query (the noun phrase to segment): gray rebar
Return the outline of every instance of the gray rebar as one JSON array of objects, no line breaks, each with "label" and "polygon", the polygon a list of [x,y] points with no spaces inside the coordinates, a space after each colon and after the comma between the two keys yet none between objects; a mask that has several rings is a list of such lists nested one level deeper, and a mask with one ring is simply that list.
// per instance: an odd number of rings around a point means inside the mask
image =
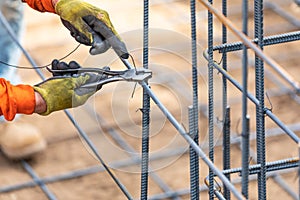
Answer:
[{"label": "gray rebar", "polygon": [[300,21],[294,16],[288,12],[287,12],[283,9],[282,8],[280,5],[278,5],[275,3],[268,1],[265,4],[265,6],[272,10],[282,17],[286,19],[292,24],[298,28],[300,28]]},{"label": "gray rebar", "polygon": [[39,186],[48,198],[50,200],[55,200],[57,199],[55,195],[51,192],[45,184],[38,176],[31,167],[26,161],[22,160],[21,163],[24,168],[27,172],[32,178],[37,185],[39,185]]},{"label": "gray rebar", "polygon": [[102,158],[99,154],[96,147],[95,146],[84,131],[82,129],[76,121],[72,116],[69,111],[65,110],[64,111],[65,113],[74,126],[77,130],[80,135],[85,141],[94,154],[98,160],[102,165],[120,189],[127,198],[128,199],[133,199],[133,198],[127,189],[113,173],[106,164]]},{"label": "gray rebar", "polygon": [[[208,9],[208,18],[207,16],[208,24],[208,75],[208,119],[209,139],[209,158],[213,164],[214,162],[214,93],[213,95],[214,90],[214,86],[213,81],[214,81],[213,76],[213,67],[212,69],[213,61],[213,15]],[[210,168],[209,171],[209,199],[212,200],[214,199],[214,177],[213,172]],[[208,4],[212,5],[213,4],[213,0],[209,0]]]},{"label": "gray rebar", "polygon": [[[224,120],[223,127],[223,170],[230,169],[230,147],[231,143],[230,136],[231,119],[230,118],[230,107],[228,106],[225,111],[225,115],[223,119]],[[224,197],[229,200],[230,200],[230,191],[226,188],[228,187],[224,187]],[[231,174],[227,174],[225,175],[229,181],[231,180],[230,175]]]},{"label": "gray rebar", "polygon": [[[154,200],[166,199],[171,197],[175,194],[181,196],[190,194],[189,193],[189,189],[187,188],[183,189],[181,189],[173,192],[171,193],[163,193],[154,195],[149,198],[149,199]],[[202,192],[207,191],[208,189],[208,188],[205,184],[199,186],[199,191]],[[294,169],[288,169],[280,171],[280,174],[285,174],[290,173],[294,171]],[[239,178],[235,178],[237,179],[233,179],[231,182],[236,185],[241,183],[241,179]],[[257,176],[250,176],[249,178],[249,182],[253,181],[257,181]],[[271,172],[269,173],[268,173],[267,177],[270,177],[274,176],[274,173],[277,174],[279,173],[277,172]],[[221,182],[220,184],[219,182],[220,187],[224,187]]]},{"label": "gray rebar", "polygon": [[[223,83],[222,92],[222,97],[223,119],[224,123],[223,128],[223,170],[229,169],[230,167],[230,109],[228,105],[228,99],[227,84],[227,80],[225,76],[222,76],[222,85]],[[222,24],[222,44],[226,44],[227,42],[227,30],[226,26]],[[222,65],[223,69],[227,71],[227,52],[223,52],[222,55]],[[227,0],[223,0],[222,3],[222,14],[227,17]],[[228,190],[225,186],[224,189],[224,196],[227,200],[231,200],[230,190]],[[230,174],[229,174],[225,176],[230,180]]]},{"label": "gray rebar", "polygon": [[242,133],[242,194],[247,198],[245,199],[249,199],[249,193],[248,189],[249,185],[249,147],[250,149],[249,140],[249,125],[250,117],[247,115],[245,120],[245,124],[243,129],[245,128]]},{"label": "gray rebar", "polygon": [[[242,94],[242,193],[245,197],[247,199],[249,198],[248,191],[248,181],[249,169],[248,165],[249,155],[249,119],[247,107],[248,107],[248,100],[247,96],[248,90],[248,53],[247,46],[243,44],[242,68],[242,85],[243,89]],[[248,0],[243,0],[242,5],[242,21],[243,25],[242,26],[243,32],[247,37],[248,33]]]},{"label": "gray rebar", "polygon": [[[277,118],[277,116],[272,113],[272,111],[265,107],[264,110],[265,114],[278,126],[283,130],[284,130],[286,134],[294,140],[294,142],[298,143],[300,140],[298,136],[284,124],[281,120]],[[213,63],[213,67],[217,69],[221,74],[226,76],[226,77],[238,90],[243,91],[243,88],[231,75],[215,62]],[[255,105],[259,105],[259,102],[256,97],[255,97],[251,94],[248,91],[247,96]],[[204,57],[208,60],[208,56],[207,51],[204,51],[203,53]]]},{"label": "gray rebar", "polygon": [[[263,42],[265,47],[266,46],[278,44],[284,43],[297,41],[300,40],[300,31],[295,31],[293,32],[285,33],[269,36],[264,37]],[[214,46],[214,51],[219,51],[220,53],[236,51],[241,50],[243,47],[243,43],[241,42],[236,42],[232,43],[226,43],[219,45]],[[256,38],[252,40],[252,42],[257,44],[258,42],[258,38]]]},{"label": "gray rebar", "polygon": [[[67,172],[62,174],[50,176],[51,177],[46,177],[40,178],[40,181],[46,183],[44,184],[67,180],[69,179],[78,178],[83,176],[105,171],[105,168],[102,166],[96,165],[94,166],[88,167],[84,169],[75,170]],[[181,155],[186,152],[186,147],[182,147],[175,150],[171,150],[164,152],[160,152],[151,156],[150,160],[153,161],[158,161],[156,160],[164,159],[169,157]],[[0,193],[10,192],[13,191],[23,189],[29,187],[33,187],[38,185],[39,184],[33,181],[27,181],[29,182],[25,182],[12,185],[3,187],[0,187]],[[132,158],[116,161],[109,164],[112,168],[119,168],[131,166],[139,164],[141,161],[140,157],[136,158],[137,159]],[[165,191],[168,192],[173,192],[171,191]]]},{"label": "gray rebar", "polygon": [[[190,158],[190,198],[194,200],[198,200],[199,198],[199,158],[194,149],[190,147],[190,152],[189,150]],[[194,108],[193,106],[189,106],[189,133],[191,137],[191,139],[192,137],[197,145],[198,143],[198,136],[195,129],[196,129],[195,123],[194,112]]]},{"label": "gray rebar", "polygon": [[[257,160],[261,167],[260,171],[258,174],[258,199],[262,200],[266,199],[266,165],[265,167],[266,152],[265,145],[266,147],[265,138],[265,107],[264,98],[265,94],[264,89],[264,65],[263,61],[256,54],[255,59],[255,70],[256,92],[256,97],[259,103],[256,107],[256,120],[257,142],[256,140],[257,148]],[[263,51],[263,45],[264,47],[263,38],[263,33],[264,35],[263,28],[264,21],[263,14],[263,0],[254,0],[254,10],[255,32],[254,37],[258,39],[257,44],[259,48]]]},{"label": "gray rebar", "polygon": [[237,198],[238,199],[244,199],[243,197],[231,183],[224,175],[213,163],[206,155],[203,151],[193,140],[186,132],[184,128],[182,126],[167,109],[159,100],[157,97],[149,87],[148,85],[143,82],[140,82],[141,86],[145,89],[150,96],[151,98],[158,107],[167,118],[173,125],[176,129],[187,142],[195,151],[198,155],[207,165],[213,172],[213,173],[217,175],[232,192]]},{"label": "gray rebar", "polygon": [[[190,0],[191,28],[191,43],[192,49],[191,48],[192,57],[192,82],[193,100],[193,104],[192,108],[189,108],[190,134],[191,136],[194,140],[196,144],[199,144],[198,125],[198,73],[197,66],[198,68],[197,57],[197,46],[196,11],[196,1],[194,0]],[[199,158],[193,149],[190,149],[190,162],[191,178],[190,176],[191,182],[191,199],[198,200],[199,198]]]},{"label": "gray rebar", "polygon": [[[148,197],[148,182],[149,160],[149,142],[150,120],[150,100],[149,95],[145,92],[147,91],[143,90],[143,108],[141,109],[142,113],[142,152],[141,173],[141,200],[146,200]],[[148,48],[149,44],[148,45],[149,35],[149,0],[144,0],[144,14],[143,43],[144,41],[143,48],[143,67],[147,69],[148,69],[148,61],[149,63],[148,57],[149,52]]]},{"label": "gray rebar", "polygon": [[[299,159],[297,158],[289,158],[287,159],[279,160],[271,162],[267,162],[266,165],[266,167],[268,172],[285,169],[298,167],[299,163]],[[257,164],[253,165],[249,165],[249,174],[254,174],[259,173],[259,171],[261,166],[260,164]],[[234,168],[226,170],[223,170],[223,173],[226,174],[241,173],[243,170],[243,168],[239,167],[241,168]]]},{"label": "gray rebar", "polygon": [[[114,128],[110,127],[106,129],[105,130],[114,140],[120,147],[130,154],[131,153],[137,154],[137,153],[133,147],[129,144],[126,141]],[[149,167],[149,171],[152,171],[150,174],[149,175],[158,186],[165,192],[172,192],[171,188],[154,172],[151,169],[150,165]],[[96,119],[99,123],[101,127],[108,127],[104,124],[106,124],[105,120],[102,116],[97,113],[96,112]],[[84,107],[86,107],[89,114],[94,114],[91,109],[92,109],[91,106],[88,105]],[[138,156],[131,156],[133,160],[134,160],[138,162],[142,159]],[[180,198],[175,195],[174,195],[173,199],[175,200],[179,200]],[[152,155],[150,159],[151,160],[155,159],[157,156],[153,155],[155,156]],[[179,151],[179,153],[185,153],[180,151]],[[175,153],[174,149],[173,152]],[[160,154],[164,155],[161,153],[160,153]]]},{"label": "gray rebar", "polygon": [[253,50],[257,56],[263,60],[271,67],[289,84],[290,84],[293,89],[298,92],[300,88],[299,86],[299,82],[297,81],[282,67],[273,59],[266,55],[256,44],[251,41],[251,39],[244,34],[238,30],[234,24],[215,8],[207,1],[205,0],[197,0],[203,5],[212,13],[229,29],[241,40],[242,40],[243,44],[247,46]]}]

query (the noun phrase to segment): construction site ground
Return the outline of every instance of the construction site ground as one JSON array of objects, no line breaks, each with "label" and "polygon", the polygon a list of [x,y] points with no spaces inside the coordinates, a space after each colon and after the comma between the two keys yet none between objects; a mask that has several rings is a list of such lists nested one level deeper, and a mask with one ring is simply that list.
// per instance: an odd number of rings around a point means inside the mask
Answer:
[{"label": "construction site ground", "polygon": [[[74,118],[95,145],[102,158],[135,199],[139,199],[141,186],[140,161],[134,162],[133,156],[141,156],[142,89],[133,83],[119,82],[106,85],[82,107],[69,110]],[[46,184],[49,190],[59,199],[67,200],[98,199],[109,199],[120,200],[126,198],[107,172],[101,168],[101,163],[97,160],[72,123],[62,110],[46,116],[34,115],[20,117],[12,123],[33,123],[41,132],[48,144],[47,149],[27,161],[37,175],[41,178],[52,177],[74,171],[95,167],[99,172]],[[153,71],[153,78],[149,80],[152,89],[161,101],[181,124],[188,130],[188,106],[192,104],[190,20],[190,9],[188,1],[164,1],[152,0],[150,4],[150,15],[149,66]],[[151,100],[150,147],[151,171],[160,177],[173,192],[189,188],[189,162],[188,145]],[[48,65],[53,60],[65,56],[75,48],[77,44],[55,14],[37,12],[25,5],[25,30],[22,39],[22,44],[38,66]],[[143,53],[143,1],[134,0],[128,1],[115,0],[113,1],[89,1],[109,12],[112,22],[126,44],[138,67],[142,67]],[[265,89],[271,99],[265,103],[286,125],[299,124],[300,106],[289,94],[293,89],[266,64]],[[200,113],[199,128],[201,146],[208,155],[207,88],[207,62],[202,55],[207,46],[207,11],[198,2],[197,7],[197,26]],[[286,69],[296,81],[300,81],[299,56],[299,41],[266,47],[264,51]],[[113,70],[126,70],[125,66],[120,62],[112,50],[97,56],[89,56],[89,47],[82,45],[64,61],[75,60],[84,67],[100,67],[109,66]],[[287,158],[298,157],[298,146],[293,140],[279,130],[277,136],[267,137],[266,141],[267,161],[274,161]],[[0,187],[9,186],[33,180],[22,166],[22,162],[9,160],[0,153]],[[222,139],[222,83],[222,76],[215,71],[215,161],[217,167],[222,169],[222,147],[220,143]],[[266,7],[264,24],[266,36],[299,30],[299,28]],[[229,102],[231,109],[232,137],[239,138],[241,130],[241,93],[229,83]],[[43,200],[48,199],[39,186],[23,188],[0,194],[0,200]],[[267,199],[292,199],[276,182],[275,176],[269,176],[267,182]],[[228,53],[230,72],[241,84],[241,52]],[[233,21],[240,30],[242,26],[241,17],[241,1],[231,1],[228,10],[229,19]],[[297,170],[294,169],[279,175],[293,191],[297,193],[298,183]],[[42,80],[34,70],[18,70],[24,83],[34,85]],[[295,7],[291,0],[282,2],[278,0],[274,3],[300,20],[300,8]],[[231,145],[231,164],[232,168],[241,166],[241,154],[239,142]],[[249,92],[255,95],[255,75],[252,58],[249,62]],[[165,193],[153,179],[149,178],[149,196]],[[111,133],[112,129],[120,135],[135,152],[119,146]],[[214,45],[221,44],[222,25],[215,19]],[[249,109],[251,133],[255,134],[255,106],[249,101]],[[200,160],[200,185],[204,184],[204,180],[208,173],[208,167]],[[257,183],[254,179],[249,185],[250,199],[257,199]],[[266,117],[266,129],[279,128]],[[23,66],[31,66],[23,54],[19,64]],[[230,32],[227,40],[234,42],[239,40]],[[249,34],[253,38],[253,23],[250,19]],[[251,140],[251,150],[256,152],[256,142]],[[201,193],[201,199],[208,199],[207,190]],[[214,60],[221,61],[221,55],[216,51]],[[44,77],[51,77],[50,73],[42,69]],[[184,199],[190,199],[189,193],[180,197]],[[279,85],[270,80],[276,76]],[[248,161],[255,164],[255,158],[251,157]],[[234,174],[231,179],[238,178],[239,174]],[[250,1],[249,7],[253,7],[254,2]],[[220,3],[216,1],[216,7],[220,8]],[[254,19],[251,11],[249,18]],[[235,185],[240,191],[240,184]],[[299,135],[299,130],[294,132]]]}]

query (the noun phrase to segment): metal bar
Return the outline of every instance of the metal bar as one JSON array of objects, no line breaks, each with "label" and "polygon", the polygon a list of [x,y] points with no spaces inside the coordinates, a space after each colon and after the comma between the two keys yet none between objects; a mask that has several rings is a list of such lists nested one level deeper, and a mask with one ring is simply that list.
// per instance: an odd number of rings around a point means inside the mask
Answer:
[{"label": "metal bar", "polygon": [[71,116],[70,112],[66,110],[64,110],[65,113],[74,126],[77,130],[81,137],[85,140],[87,144],[90,148],[98,160],[102,165],[120,189],[127,198],[128,199],[133,199],[131,195],[128,191],[127,189],[113,173],[105,163],[104,161],[99,154],[98,155],[97,149],[87,135],[78,124],[75,119]]},{"label": "metal bar", "polygon": [[[230,108],[228,105],[225,111],[225,115],[223,119],[224,120],[223,131],[223,170],[230,169],[230,147],[231,143],[230,136],[230,129],[231,125],[230,116]],[[229,200],[230,200],[231,197],[230,192],[227,188],[228,187],[224,187],[224,197]],[[229,181],[231,180],[230,175],[231,174],[226,174],[228,175],[225,175]]]},{"label": "metal bar", "polygon": [[[198,66],[197,59],[197,40],[196,17],[196,1],[194,0],[190,0],[191,28],[191,42],[192,50],[191,48],[192,56],[192,76],[193,100],[193,104],[192,108],[189,108],[190,134],[191,136],[194,140],[196,144],[199,144],[198,125],[198,89],[198,75],[197,64]],[[191,184],[191,199],[198,200],[199,198],[199,159],[197,155],[192,148],[191,150],[190,148],[190,155],[191,159],[190,163],[191,177],[190,176]]]},{"label": "metal bar", "polygon": [[300,21],[294,16],[288,12],[284,11],[281,7],[282,6],[278,5],[275,3],[268,1],[267,2],[266,0],[265,5],[267,8],[271,9],[279,15],[286,19],[287,20],[292,24],[298,28],[300,27]]},{"label": "metal bar", "polygon": [[245,129],[242,134],[242,194],[247,198],[245,199],[249,199],[249,193],[248,189],[249,185],[249,148],[249,126],[250,117],[248,116],[246,116]]},{"label": "metal bar", "polygon": [[[148,197],[148,184],[149,152],[149,145],[150,139],[149,141],[150,123],[150,98],[148,94],[143,89],[143,98],[142,119],[142,152],[141,173],[141,198],[142,200],[146,200]],[[143,43],[144,41],[143,48],[143,67],[148,70],[149,54],[148,45],[149,35],[149,0],[144,0],[144,14]],[[147,82],[144,83],[147,84]]]},{"label": "metal bar", "polygon": [[206,155],[203,151],[193,140],[186,132],[182,126],[159,100],[157,97],[149,87],[148,85],[143,82],[141,82],[141,86],[145,89],[150,96],[151,98],[158,107],[167,118],[186,141],[188,142],[198,155],[208,166],[224,183],[232,192],[236,197],[238,199],[244,199],[244,198],[236,189],[231,183],[222,173],[211,161]]},{"label": "metal bar", "polygon": [[300,90],[299,84],[290,74],[275,61],[271,58],[265,54],[263,52],[256,44],[251,41],[251,39],[244,34],[239,31],[233,23],[229,20],[221,13],[208,2],[205,0],[197,0],[203,5],[212,13],[229,29],[240,39],[243,43],[254,51],[256,55],[266,62],[271,67],[288,83],[298,92],[299,88]]},{"label": "metal bar", "polygon": [[[273,120],[274,124],[275,123],[283,130],[297,143],[300,141],[298,136],[291,130],[272,113],[268,108],[264,108],[265,114],[270,117],[269,118]],[[228,80],[238,89],[241,91],[243,91],[243,89],[241,85],[226,71],[220,66],[216,63],[214,61],[213,66],[213,67],[217,69],[221,74],[225,75]],[[254,104],[259,105],[259,101],[253,95],[248,92],[247,95],[248,97]],[[208,59],[208,56],[206,50],[203,54],[206,59]]]},{"label": "metal bar", "polygon": [[[190,158],[190,198],[194,200],[198,200],[199,198],[199,160],[198,156],[195,152],[193,148],[190,147],[190,152],[189,150]],[[196,134],[196,130],[194,114],[193,106],[189,106],[189,131],[190,137],[194,139],[195,143],[198,144],[198,135]]]},{"label": "metal bar", "polygon": [[[214,80],[212,64],[213,66],[213,15],[208,9],[208,18],[207,16],[208,24],[208,115],[209,147],[209,158],[212,163],[214,163],[214,96],[213,94],[214,90],[214,86],[213,82]],[[214,176],[213,172],[210,168],[209,171],[209,199],[212,200],[214,199]],[[208,4],[212,5],[213,4],[213,0],[209,0]]]},{"label": "metal bar", "polygon": [[[137,153],[133,147],[125,141],[125,140],[114,128],[110,127],[104,130],[109,133],[109,134],[115,141],[121,147],[127,152],[133,153],[135,154]],[[151,172],[149,175],[157,184],[163,191],[168,192],[172,192],[171,188],[154,172]],[[96,114],[97,122],[99,122],[100,126],[103,127],[108,127],[104,124],[106,124],[105,119],[99,115],[97,112]],[[87,106],[89,105],[85,106],[88,109],[88,113],[93,115],[96,113],[93,113],[91,106]],[[141,159],[140,157],[136,156],[132,156],[132,159],[136,161],[140,161]],[[149,161],[152,160],[153,160],[157,157],[156,155],[152,155]],[[174,196],[173,199],[175,200],[179,200],[180,198],[176,196]],[[150,167],[149,165],[149,171],[152,171]],[[163,155],[162,151],[161,153],[160,151],[161,156]],[[179,152],[184,153],[183,151],[179,151]],[[174,149],[173,152],[174,153],[175,153]]]},{"label": "metal bar", "polygon": [[[292,32],[280,34],[269,36],[264,37],[263,40],[264,46],[279,44],[290,42],[292,42],[300,40],[300,31],[296,31]],[[220,53],[236,51],[241,50],[243,47],[243,43],[241,42],[236,42],[232,43],[222,43],[224,44],[214,46],[214,51],[219,51]],[[252,42],[257,44],[258,42],[258,38],[256,38],[252,40]]]},{"label": "metal bar", "polygon": [[[266,199],[266,170],[265,161],[266,157],[265,152],[265,148],[266,144],[265,139],[265,110],[264,95],[265,97],[264,88],[264,65],[263,61],[256,54],[255,59],[255,69],[256,93],[256,97],[260,103],[256,107],[256,121],[257,139],[256,144],[257,142],[257,161],[261,166],[260,170],[258,174],[258,198],[262,200]],[[259,48],[263,51],[263,45],[264,47],[263,38],[263,0],[255,0],[254,3],[255,39],[256,37],[258,40],[257,44]]]},{"label": "metal bar", "polygon": [[[296,158],[291,158],[269,162],[266,163],[266,168],[268,172],[276,170],[280,170],[290,168],[294,168],[298,166],[299,164],[299,159],[295,157]],[[255,174],[259,172],[261,166],[260,164],[256,164],[254,165],[249,165],[249,174]],[[229,174],[236,173],[241,173],[243,169],[243,168],[239,167],[241,168],[235,168],[227,170],[223,170],[223,173],[226,174],[231,173]]]},{"label": "metal bar", "polygon": [[57,199],[55,195],[49,190],[45,184],[38,176],[31,167],[28,163],[23,160],[22,159],[21,163],[25,170],[27,171],[34,181],[42,190],[48,198],[48,199],[52,200],[56,200]]},{"label": "metal bar", "polygon": [[[223,118],[224,123],[223,128],[223,170],[229,169],[230,167],[230,108],[228,105],[228,99],[227,84],[227,80],[225,76],[222,76],[222,80],[223,84],[222,90]],[[226,26],[222,24],[222,44],[226,44],[227,42],[227,28]],[[223,52],[222,57],[222,65],[223,69],[227,71],[227,52]],[[227,17],[227,0],[223,0],[222,3],[222,11],[223,15]],[[224,189],[224,197],[228,200],[232,199],[231,198],[230,190],[225,186]],[[231,180],[230,174],[226,175],[226,176],[229,181]]]},{"label": "metal bar", "polygon": [[[172,192],[174,193],[162,193],[154,195],[149,198],[151,200],[155,200],[166,199],[171,197],[175,194],[181,196],[190,194],[189,193],[189,188],[184,188],[186,189],[182,189]],[[205,185],[200,185],[199,187],[199,191],[201,192],[208,191],[208,187]],[[240,178],[236,178],[231,181],[234,185],[242,183]],[[293,169],[291,169],[281,170],[281,174],[285,174],[290,173],[294,171]],[[257,181],[257,176],[250,176],[249,179],[249,181]],[[278,172],[272,172],[268,173],[267,177],[271,177],[275,175],[273,174],[278,174]],[[222,183],[220,183],[220,187],[223,187]]]},{"label": "metal bar", "polygon": [[[243,45],[242,67],[242,83],[243,87],[242,96],[242,193],[247,200],[249,198],[248,189],[248,181],[249,169],[248,165],[249,155],[249,119],[247,107],[248,107],[247,97],[248,89],[248,53],[246,45]],[[248,0],[243,0],[242,4],[243,32],[247,37],[248,34]]]},{"label": "metal bar", "polygon": [[[96,165],[94,166],[88,167],[84,169],[75,170],[65,173],[48,177],[40,178],[41,182],[48,183],[52,183],[80,177],[83,176],[105,171],[105,167]],[[167,152],[162,152],[152,155],[150,161],[154,161],[167,158],[172,156],[176,156],[181,155],[186,152],[186,147],[182,147],[184,148],[179,148],[175,150],[165,151]],[[27,187],[33,187],[38,185],[39,184],[33,181],[27,181],[29,182],[18,183],[18,184],[2,187],[0,187],[0,193],[10,192],[13,191],[23,189]],[[114,168],[117,168],[126,167],[134,165],[139,164],[141,160],[140,158],[129,158],[131,159],[127,159],[114,162],[108,164]],[[169,191],[167,192],[171,192],[173,191]]]}]

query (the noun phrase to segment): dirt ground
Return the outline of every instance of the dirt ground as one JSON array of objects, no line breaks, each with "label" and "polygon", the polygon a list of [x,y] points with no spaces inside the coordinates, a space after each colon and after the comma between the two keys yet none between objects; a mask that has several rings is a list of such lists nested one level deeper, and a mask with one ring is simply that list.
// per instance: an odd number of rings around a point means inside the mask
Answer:
[{"label": "dirt ground", "polygon": [[[132,196],[137,199],[140,197],[140,163],[137,158],[141,156],[141,125],[142,89],[133,83],[120,82],[107,85],[84,106],[69,110],[72,116],[93,144],[101,157]],[[45,117],[37,115],[23,116],[13,123],[27,122],[35,125],[47,140],[48,146],[46,150],[27,161],[38,177],[48,179],[55,177],[67,176],[72,171],[72,178],[50,182],[46,184],[49,191],[58,199],[70,200],[127,199],[100,163],[64,112],[57,112]],[[150,49],[149,66],[153,71],[153,76],[150,81],[151,87],[160,100],[183,126],[188,130],[188,106],[192,104],[189,2],[185,1],[164,1],[152,0],[150,8]],[[149,179],[149,197],[164,193],[162,185],[167,186],[168,190],[179,192],[181,199],[191,199],[188,193],[189,185],[189,164],[188,145],[153,102],[151,102],[150,145],[151,170],[152,175]],[[72,51],[77,45],[56,15],[37,12],[25,7],[25,30],[22,43],[38,66],[49,64],[55,58],[60,58]],[[115,0],[102,2],[89,1],[109,12],[113,23],[126,44],[138,67],[142,65],[143,31],[143,1],[134,0],[128,1]],[[266,107],[273,107],[273,113],[284,123],[295,127],[294,132],[299,135],[299,101],[291,96],[291,87],[268,66],[266,66],[265,89],[270,96],[270,102],[266,100]],[[208,153],[207,145],[208,139],[207,114],[207,64],[202,55],[207,45],[207,26],[205,9],[198,3],[197,10],[200,117],[199,122],[201,147]],[[267,161],[274,161],[298,156],[297,145],[270,120],[266,117],[267,133],[278,133],[266,138]],[[296,81],[300,81],[297,75],[299,71],[298,41],[265,48],[265,52],[274,59],[290,73]],[[64,61],[75,60],[84,67],[98,67],[109,66],[114,70],[126,69],[111,50],[102,55],[90,56],[88,52],[89,48],[82,45]],[[11,161],[0,154],[0,189],[5,187],[33,181],[21,162]],[[279,180],[284,181],[289,188],[297,194],[298,180],[296,170],[286,170],[269,176],[267,183],[267,199],[294,199],[278,185]],[[222,169],[221,123],[222,113],[221,101],[222,85],[221,75],[215,71],[215,165]],[[274,10],[265,9],[265,35],[272,35],[300,30],[299,28],[274,12]],[[232,112],[232,138],[237,139],[241,130],[241,93],[229,84],[229,102]],[[41,200],[48,199],[40,187],[24,187],[0,194],[0,200]],[[229,53],[229,72],[241,83],[241,53]],[[230,1],[229,10],[229,18],[241,28],[241,1]],[[241,153],[238,142],[231,145],[231,164],[233,168],[241,166]],[[32,70],[19,70],[24,83],[33,84],[40,82],[41,78]],[[276,0],[280,7],[300,20],[300,8],[295,8],[291,0],[283,2]],[[249,91],[255,95],[255,73],[250,59],[249,80]],[[255,135],[255,106],[249,101],[249,114],[251,118],[251,133]],[[208,174],[208,167],[200,160],[200,184],[204,185],[203,181]],[[253,180],[249,185],[250,199],[257,199],[257,182]],[[215,20],[215,45],[221,42],[221,25]],[[31,66],[23,55],[19,65]],[[251,142],[251,150],[256,153],[256,141],[254,138]],[[200,193],[202,199],[208,199],[207,190]],[[233,35],[229,34],[229,41],[239,41]],[[252,20],[249,25],[250,37],[253,33]],[[255,164],[255,154],[250,157],[251,164]],[[51,76],[45,69],[41,71],[47,77]],[[220,54],[216,53],[215,60],[221,60]],[[78,175],[81,171],[87,174]],[[235,185],[240,190],[240,184]],[[254,5],[250,0],[250,7]],[[238,178],[238,174],[231,177]]]}]

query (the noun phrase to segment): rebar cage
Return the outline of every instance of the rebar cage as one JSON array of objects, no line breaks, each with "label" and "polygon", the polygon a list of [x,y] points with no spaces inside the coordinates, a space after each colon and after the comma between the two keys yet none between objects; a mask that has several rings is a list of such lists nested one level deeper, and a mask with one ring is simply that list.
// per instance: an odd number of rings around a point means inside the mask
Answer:
[{"label": "rebar cage", "polygon": [[[300,189],[298,180],[299,154],[299,140],[298,133],[300,129],[298,109],[300,101],[298,95],[300,88],[297,76],[298,51],[300,36],[299,1],[269,1],[257,0],[229,1],[225,0],[214,2],[210,0],[172,1],[144,1],[143,7],[142,57],[140,61],[145,68],[152,67],[151,59],[153,48],[151,41],[154,29],[150,28],[150,21],[154,14],[150,11],[160,5],[167,11],[173,11],[182,17],[173,19],[174,27],[182,22],[191,33],[188,37],[190,49],[183,49],[190,52],[183,55],[190,57],[189,70],[180,71],[190,84],[190,88],[184,88],[177,80],[165,80],[169,78],[165,73],[160,79],[175,85],[189,98],[190,106],[184,108],[189,122],[183,126],[177,114],[173,115],[151,87],[151,81],[141,83],[143,101],[141,111],[142,115],[141,126],[140,154],[123,136],[118,128],[105,126],[104,130],[122,149],[135,155],[123,160],[118,160],[107,164],[94,142],[69,111],[64,111],[66,115],[99,162],[99,165],[91,166],[81,169],[69,171],[63,174],[40,177],[28,161],[24,160],[20,163],[33,180],[0,187],[0,195],[32,187],[38,186],[48,199],[62,199],[46,185],[106,171],[127,199],[216,199],[299,199]],[[170,129],[181,137],[189,148],[183,145],[165,152],[150,154],[151,138],[150,129],[156,118],[150,117],[153,107],[158,108],[175,129]],[[154,170],[150,162],[174,156],[175,155],[189,157],[182,162],[189,168],[183,168],[191,174],[182,180],[188,182],[189,187],[179,188],[165,178],[158,170]],[[111,168],[126,167],[137,164],[140,168],[140,191],[138,196],[128,189],[129,185],[122,182]],[[24,54],[33,67],[38,66],[27,51],[18,43]],[[97,121],[104,127],[106,123],[102,114],[96,112]],[[1,21],[10,33],[14,37],[7,22],[1,13]],[[167,174],[172,170],[172,166],[163,172],[170,178],[174,173]],[[35,69],[41,78],[46,79],[40,69]],[[161,193],[151,189],[153,185],[160,188]],[[169,46],[177,48],[180,42]],[[89,110],[90,106],[85,106],[83,110]],[[204,79],[205,85],[200,81]],[[161,75],[157,73],[153,77]]]}]

